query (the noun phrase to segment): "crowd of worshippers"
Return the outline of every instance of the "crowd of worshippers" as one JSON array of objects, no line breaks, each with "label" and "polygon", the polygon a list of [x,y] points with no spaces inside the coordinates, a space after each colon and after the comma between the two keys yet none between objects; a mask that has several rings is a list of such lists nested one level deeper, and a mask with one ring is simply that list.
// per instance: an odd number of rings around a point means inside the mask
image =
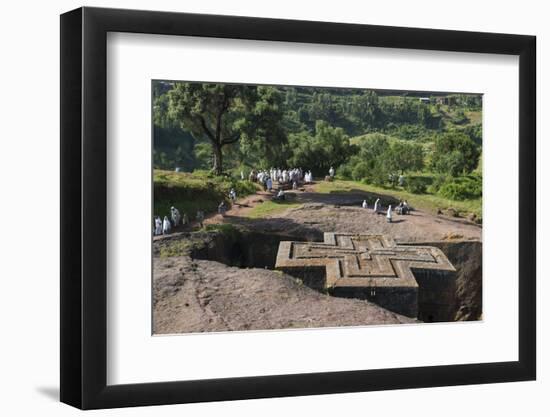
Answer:
[{"label": "crowd of worshippers", "polygon": [[[190,220],[186,212],[181,215],[178,209],[172,206],[170,210],[170,218],[166,215],[162,220],[160,216],[154,216],[154,228],[153,232],[155,236],[169,234],[175,227],[182,226],[184,229],[190,225]],[[203,226],[204,218],[204,213],[202,210],[198,210],[196,214],[195,219],[202,229]]]},{"label": "crowd of worshippers", "polygon": [[290,185],[292,189],[296,189],[303,183],[308,184],[313,182],[313,176],[311,171],[303,171],[302,168],[283,169],[277,168],[272,168],[268,170],[258,170],[252,169],[247,178],[242,170],[241,173],[241,180],[249,179],[249,181],[258,183],[262,185],[265,191],[272,191],[275,187],[275,181],[278,185],[277,188]]},{"label": "crowd of worshippers", "polygon": [[[373,206],[373,210],[375,214],[380,214],[386,212],[386,219],[388,223],[392,222],[393,214],[394,210],[397,215],[407,215],[411,213],[411,208],[406,200],[402,201],[392,210],[392,204],[388,206],[387,210],[383,210],[382,206],[380,202],[380,198],[377,198]],[[362,206],[363,209],[368,209],[369,207],[367,201],[363,199]]]},{"label": "crowd of worshippers", "polygon": [[[292,189],[296,189],[303,183],[308,184],[313,182],[313,176],[311,171],[304,171],[300,168],[286,169],[272,168],[269,170],[251,170],[248,179],[253,182],[256,182],[262,185],[265,191],[274,191],[273,178],[278,182],[278,191],[272,199],[282,201],[286,199],[283,185],[292,185]],[[184,228],[190,226],[190,220],[185,212],[182,216],[177,208],[172,206],[170,210],[170,219],[166,215],[162,220],[160,216],[154,216],[154,225],[153,232],[155,236],[169,234],[175,228],[181,225]],[[229,207],[225,200],[222,200],[217,209],[219,214],[224,218]],[[198,209],[195,219],[201,228],[203,227],[204,217],[204,212]],[[237,197],[235,189],[231,188],[228,194],[231,204],[235,204]],[[335,172],[333,167],[329,167],[329,177],[334,178]],[[246,179],[244,172],[241,170],[241,181]]]}]

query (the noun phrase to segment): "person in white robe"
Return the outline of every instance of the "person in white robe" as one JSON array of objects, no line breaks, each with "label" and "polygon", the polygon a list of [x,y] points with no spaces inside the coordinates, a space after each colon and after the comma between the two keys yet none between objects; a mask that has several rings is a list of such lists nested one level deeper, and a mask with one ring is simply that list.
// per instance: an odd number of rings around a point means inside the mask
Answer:
[{"label": "person in white robe", "polygon": [[335,174],[335,171],[333,167],[331,166],[329,170],[329,174],[331,178],[333,178]]},{"label": "person in white robe", "polygon": [[180,216],[179,210],[172,206],[171,209],[171,217],[174,227],[176,227],[179,225],[181,218],[181,214]]},{"label": "person in white robe", "polygon": [[167,216],[164,216],[162,233],[164,234],[168,234],[170,232],[171,228],[171,224]]},{"label": "person in white robe", "polygon": [[368,205],[366,201],[367,200],[363,200],[362,204],[362,208],[365,209],[369,208],[368,207]]},{"label": "person in white robe", "polygon": [[161,235],[163,230],[162,223],[162,219],[161,221],[160,217],[156,216],[155,219],[155,235]]},{"label": "person in white robe", "polygon": [[375,201],[374,206],[374,212],[377,213],[379,209],[380,198],[379,200],[379,198]]},{"label": "person in white robe", "polygon": [[389,205],[386,216],[388,224],[389,223],[393,222],[392,221],[392,207],[393,206]]},{"label": "person in white robe", "polygon": [[271,177],[269,177],[266,182],[266,186],[268,191],[271,191],[273,187],[273,183]]}]

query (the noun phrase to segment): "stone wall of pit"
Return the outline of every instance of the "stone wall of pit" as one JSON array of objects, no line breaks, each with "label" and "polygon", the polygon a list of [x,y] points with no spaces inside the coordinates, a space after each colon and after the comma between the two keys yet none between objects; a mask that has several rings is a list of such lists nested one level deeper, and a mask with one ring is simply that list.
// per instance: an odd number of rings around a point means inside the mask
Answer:
[{"label": "stone wall of pit", "polygon": [[[417,317],[424,322],[478,320],[482,318],[482,243],[478,241],[436,241],[434,242],[415,242],[414,245],[436,246],[442,250],[456,269],[456,273],[414,271],[422,290],[418,294],[418,299],[416,303],[416,293],[410,289],[401,289],[376,290],[376,295],[372,296],[369,290],[361,292],[346,290],[332,292],[333,296],[364,299],[372,301],[389,310],[411,317]],[[191,253],[192,258],[213,260],[232,266],[251,268],[273,269],[280,241],[322,241],[322,234],[307,236],[286,235],[278,233],[251,232],[243,230],[236,235],[229,237],[219,234],[211,234],[206,245]],[[312,269],[307,271],[287,272],[303,281],[304,285],[320,291],[324,291],[324,271]]]}]

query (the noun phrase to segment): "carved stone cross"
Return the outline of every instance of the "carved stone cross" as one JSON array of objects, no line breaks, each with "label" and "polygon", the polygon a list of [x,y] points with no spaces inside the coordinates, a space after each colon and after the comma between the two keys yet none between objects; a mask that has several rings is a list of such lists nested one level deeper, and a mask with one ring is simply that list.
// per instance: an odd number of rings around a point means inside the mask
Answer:
[{"label": "carved stone cross", "polygon": [[[332,295],[349,297],[370,299],[394,311],[411,316],[416,316],[418,312],[418,295],[419,281],[427,281],[427,286],[436,291],[438,287],[448,293],[448,275],[456,270],[439,248],[428,246],[397,245],[391,238],[381,235],[334,233],[324,233],[324,242],[317,243],[307,242],[286,241],[280,242],[275,268],[301,277],[308,286],[319,289],[327,289]],[[442,285],[430,281],[438,279],[445,281]],[[437,294],[431,294],[429,298],[437,298]]]}]

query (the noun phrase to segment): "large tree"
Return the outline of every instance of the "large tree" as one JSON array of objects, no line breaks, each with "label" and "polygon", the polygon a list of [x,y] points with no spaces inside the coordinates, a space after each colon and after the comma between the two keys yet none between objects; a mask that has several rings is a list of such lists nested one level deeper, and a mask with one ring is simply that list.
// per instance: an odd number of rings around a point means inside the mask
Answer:
[{"label": "large tree", "polygon": [[345,162],[349,157],[352,151],[348,137],[342,128],[334,128],[324,121],[318,120],[315,126],[315,135],[311,136],[308,132],[302,132],[290,135],[289,140],[290,146],[292,150],[292,155],[289,159],[289,166],[300,167],[306,170],[312,170],[315,175],[327,175],[331,166],[336,168]]},{"label": "large tree", "polygon": [[366,90],[360,95],[352,95],[348,105],[350,117],[354,125],[360,129],[361,133],[369,130],[375,127],[380,116],[379,102],[377,92],[370,90]]},{"label": "large tree", "polygon": [[469,173],[477,167],[481,152],[479,147],[474,143],[470,137],[460,132],[450,132],[443,135],[438,136],[434,143],[434,148],[432,156],[432,167],[435,171],[447,174],[452,176],[456,176]]},{"label": "large tree", "polygon": [[286,141],[286,136],[281,127],[283,112],[282,105],[284,98],[278,90],[272,87],[223,84],[197,83],[176,83],[173,89],[167,93],[168,99],[168,111],[171,119],[177,121],[184,129],[189,131],[198,139],[206,138],[212,146],[213,161],[212,170],[217,176],[223,172],[223,147],[242,141],[248,146],[248,150],[253,142],[261,143],[259,148],[264,150],[263,154],[271,158],[270,152]]},{"label": "large tree", "polygon": [[395,172],[405,173],[405,171],[417,171],[423,169],[423,159],[424,159],[422,147],[421,145],[414,143],[410,143],[402,141],[393,141],[390,145],[385,155],[385,160],[388,165],[389,169]]},{"label": "large tree", "polygon": [[239,122],[238,127],[242,133],[240,143],[241,163],[256,167],[285,166],[288,158],[287,139],[287,132],[285,128],[285,98],[283,92],[276,87],[264,86],[259,86],[248,94],[248,107],[245,117]]},{"label": "large tree", "polygon": [[249,101],[249,96],[253,95],[254,88],[240,85],[197,83],[176,83],[168,93],[168,111],[171,118],[181,124],[182,128],[189,131],[197,138],[206,138],[211,143],[213,154],[213,170],[215,174],[220,175],[223,169],[223,160],[222,147],[238,142],[242,134],[242,130],[238,128]]}]

